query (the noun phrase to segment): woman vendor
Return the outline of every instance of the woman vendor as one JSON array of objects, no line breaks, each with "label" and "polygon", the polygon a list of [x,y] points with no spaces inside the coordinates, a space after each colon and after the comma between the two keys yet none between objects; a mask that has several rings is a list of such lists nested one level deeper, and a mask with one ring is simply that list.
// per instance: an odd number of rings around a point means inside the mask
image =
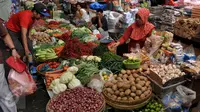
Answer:
[{"label": "woman vendor", "polygon": [[136,21],[125,30],[124,34],[117,42],[113,43],[110,46],[109,44],[109,49],[113,51],[120,45],[124,44],[129,38],[130,40],[130,42],[128,44],[128,52],[132,51],[131,50],[131,48],[135,48],[137,43],[138,45],[139,43],[140,47],[143,47],[145,42],[146,38],[151,36],[152,31],[153,31],[155,26],[152,24],[148,22],[148,19],[150,12],[149,10],[145,8],[141,8],[141,10],[140,8],[136,15]]}]

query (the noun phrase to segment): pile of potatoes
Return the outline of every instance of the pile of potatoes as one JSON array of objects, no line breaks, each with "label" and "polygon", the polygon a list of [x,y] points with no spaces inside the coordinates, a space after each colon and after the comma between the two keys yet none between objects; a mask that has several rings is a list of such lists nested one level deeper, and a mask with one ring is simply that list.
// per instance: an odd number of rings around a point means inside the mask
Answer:
[{"label": "pile of potatoes", "polygon": [[121,73],[117,75],[114,75],[114,79],[110,81],[105,82],[104,87],[104,94],[113,100],[117,101],[121,102],[120,101],[124,102],[125,101],[131,102],[143,100],[150,96],[152,90],[151,89],[150,82],[146,77],[139,75],[138,75],[136,70],[121,70]]},{"label": "pile of potatoes", "polygon": [[37,32],[34,34],[35,40],[36,38],[36,43],[39,44],[50,43],[51,41],[50,37],[47,33],[41,32]]}]

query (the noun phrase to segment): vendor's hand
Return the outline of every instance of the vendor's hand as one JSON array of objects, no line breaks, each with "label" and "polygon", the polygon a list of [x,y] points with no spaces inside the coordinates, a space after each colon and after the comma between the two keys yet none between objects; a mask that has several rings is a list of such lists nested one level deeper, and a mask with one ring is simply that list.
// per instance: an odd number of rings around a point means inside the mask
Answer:
[{"label": "vendor's hand", "polygon": [[16,50],[14,48],[12,51],[12,56],[14,57],[15,61],[20,58],[20,56]]},{"label": "vendor's hand", "polygon": [[111,47],[116,48],[120,45],[120,42],[115,42],[117,43],[113,43],[111,46]]},{"label": "vendor's hand", "polygon": [[29,49],[25,49],[25,54],[27,58],[30,53]]},{"label": "vendor's hand", "polygon": [[117,43],[114,43],[109,46],[108,47],[108,48],[111,52],[116,53],[116,50],[117,48],[120,44],[120,42],[115,42]]}]

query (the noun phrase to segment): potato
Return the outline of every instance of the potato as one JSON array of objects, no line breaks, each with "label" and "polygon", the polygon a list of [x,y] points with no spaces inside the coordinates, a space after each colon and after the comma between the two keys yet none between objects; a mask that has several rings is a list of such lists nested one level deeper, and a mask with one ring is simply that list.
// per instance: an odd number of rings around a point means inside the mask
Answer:
[{"label": "potato", "polygon": [[140,80],[144,80],[145,77],[143,76],[139,76]]},{"label": "potato", "polygon": [[149,85],[150,87],[150,81],[147,81],[145,85],[148,87]]},{"label": "potato", "polygon": [[114,94],[114,92],[111,88],[107,88],[107,92],[111,94]]},{"label": "potato", "polygon": [[124,89],[122,88],[119,89],[120,92],[124,92]]},{"label": "potato", "polygon": [[145,91],[144,94],[146,96],[148,96],[150,94],[149,91]]},{"label": "potato", "polygon": [[123,86],[124,83],[122,82],[118,82],[117,85],[118,88],[124,87]]},{"label": "potato", "polygon": [[145,82],[143,81],[141,81],[137,84],[140,84],[142,87],[145,86]]},{"label": "potato", "polygon": [[110,93],[106,94],[110,97],[112,96]]},{"label": "potato", "polygon": [[135,78],[139,77],[139,75],[135,73],[133,75],[134,79]]},{"label": "potato", "polygon": [[117,90],[115,91],[115,95],[119,96],[118,95],[121,93],[119,92],[121,91]]},{"label": "potato", "polygon": [[132,92],[136,92],[136,90],[137,90],[135,86],[132,86],[131,89]]},{"label": "potato", "polygon": [[113,85],[112,88],[112,90],[116,91],[117,89],[117,85]]},{"label": "potato", "polygon": [[113,100],[117,99],[117,96],[115,95],[113,95],[111,96]]},{"label": "potato", "polygon": [[113,83],[108,81],[109,82],[105,82],[104,86],[107,87],[112,87],[113,85]]},{"label": "potato", "polygon": [[128,88],[125,92],[125,96],[126,94],[128,96],[131,92],[130,88],[129,90]]},{"label": "potato", "polygon": [[124,83],[125,82],[128,82],[127,78],[123,78]]},{"label": "potato", "polygon": [[119,81],[123,81],[121,77],[117,77],[118,82]]},{"label": "potato", "polygon": [[114,84],[115,84],[119,81],[115,80],[110,81]]},{"label": "potato", "polygon": [[136,82],[139,83],[141,81],[140,78],[136,78]]},{"label": "potato", "polygon": [[119,96],[120,95],[122,97],[126,94],[124,92],[120,92]]},{"label": "potato", "polygon": [[122,78],[123,74],[119,74],[118,76]]},{"label": "potato", "polygon": [[130,88],[130,84],[124,84],[123,87],[125,89],[129,89]]},{"label": "potato", "polygon": [[126,71],[125,70],[121,70],[122,75],[123,74],[126,74]]},{"label": "potato", "polygon": [[135,73],[137,71],[135,70],[131,70],[132,73]]},{"label": "potato", "polygon": [[117,97],[117,100],[121,100],[122,98],[121,97]]},{"label": "potato", "polygon": [[140,99],[139,96],[137,96],[134,98],[136,101]]},{"label": "potato", "polygon": [[132,102],[133,101],[135,100],[131,97],[128,97],[128,100]]},{"label": "potato", "polygon": [[131,71],[130,70],[126,70],[126,72],[129,76],[131,73]]},{"label": "potato", "polygon": [[136,90],[136,95],[139,96],[143,93],[142,92],[141,90]]},{"label": "potato", "polygon": [[140,84],[136,84],[136,89],[141,90],[142,86]]},{"label": "potato", "polygon": [[128,100],[128,98],[126,97],[122,97],[123,102],[124,101]]},{"label": "potato", "polygon": [[142,87],[141,90],[143,92],[145,92],[147,89],[147,87]]},{"label": "potato", "polygon": [[142,93],[140,96],[141,99],[144,99],[145,97],[144,93],[143,95]]},{"label": "potato", "polygon": [[133,82],[135,81],[131,82],[131,86],[135,86],[135,82]]},{"label": "potato", "polygon": [[114,78],[117,79],[117,75],[115,73]]},{"label": "potato", "polygon": [[121,77],[123,77],[123,79],[127,79],[129,77],[127,76],[129,75],[125,74]]},{"label": "potato", "polygon": [[136,95],[135,93],[130,93],[130,96],[134,98]]}]

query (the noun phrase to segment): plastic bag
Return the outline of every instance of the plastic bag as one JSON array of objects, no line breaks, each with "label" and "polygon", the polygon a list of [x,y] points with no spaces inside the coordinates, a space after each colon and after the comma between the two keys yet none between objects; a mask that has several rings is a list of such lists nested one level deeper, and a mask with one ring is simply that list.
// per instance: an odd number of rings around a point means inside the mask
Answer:
[{"label": "plastic bag", "polygon": [[[106,73],[108,75],[113,74],[112,71],[109,70],[105,68],[104,68],[99,72],[99,76],[100,74],[102,81],[103,79],[103,74]],[[109,81],[113,79],[113,77],[109,77],[108,80]]]},{"label": "plastic bag", "polygon": [[9,73],[8,78],[9,86],[11,90],[14,95],[19,97],[20,96],[27,95],[31,94],[35,92],[37,88],[35,83],[32,77],[28,71],[26,69],[24,72],[20,73],[16,72],[15,70],[11,69]]},{"label": "plastic bag", "polygon": [[90,8],[94,10],[102,9],[102,10],[106,8],[107,5],[105,4],[101,4],[97,2],[93,2],[95,3],[90,4]]},{"label": "plastic bag", "polygon": [[195,53],[193,45],[191,45],[189,46],[184,49],[184,53],[188,54],[195,55]]},{"label": "plastic bag", "polygon": [[98,79],[92,79],[88,84],[87,86],[96,90],[101,93],[103,88],[104,83],[100,80]]},{"label": "plastic bag", "polygon": [[122,16],[123,18],[123,15],[117,12],[111,11],[110,12],[106,14],[107,18],[108,27],[109,31],[111,29],[115,29],[116,24],[119,20]]},{"label": "plastic bag", "polygon": [[184,105],[191,105],[192,102],[195,98],[196,100],[196,92],[188,88],[181,85],[180,85],[176,87],[176,89],[178,93],[181,97],[183,104]]}]

